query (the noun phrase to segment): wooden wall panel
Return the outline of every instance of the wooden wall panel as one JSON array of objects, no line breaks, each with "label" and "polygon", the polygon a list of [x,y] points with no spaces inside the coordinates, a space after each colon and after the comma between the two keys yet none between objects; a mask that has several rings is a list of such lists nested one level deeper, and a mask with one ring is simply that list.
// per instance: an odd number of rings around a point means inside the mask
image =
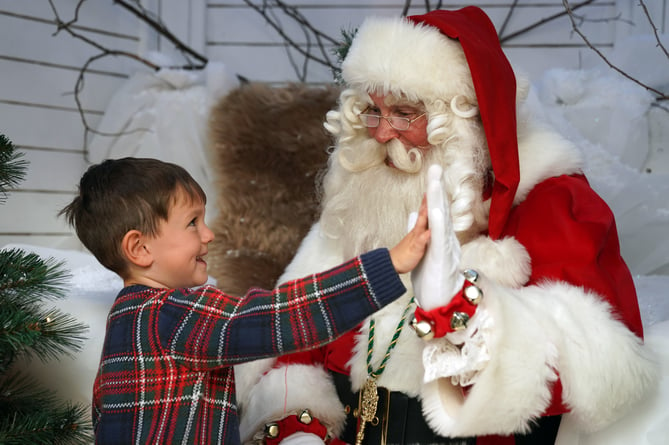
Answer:
[{"label": "wooden wall panel", "polygon": [[[253,81],[263,82],[273,84],[281,84],[298,81],[296,70],[291,64],[286,55],[286,47],[250,46],[245,47],[243,57],[240,53],[239,49],[233,46],[217,46],[209,48],[208,56],[213,60],[224,60],[231,72]],[[333,75],[327,67],[311,61],[308,66],[308,73],[307,82],[314,84],[332,83]],[[289,49],[300,65],[304,62],[304,57],[295,50]]]},{"label": "wooden wall panel", "polygon": [[[206,26],[207,32],[208,56],[213,59],[224,61],[234,71],[256,81],[279,83],[299,79],[304,59],[296,50],[292,50],[298,68],[291,67],[285,56],[284,41],[279,32],[267,23],[262,15],[250,7],[243,1],[209,1]],[[562,16],[506,41],[505,49],[514,50],[508,52],[530,57],[515,61],[524,71],[540,74],[536,66],[560,66],[565,60],[561,57],[553,57],[554,53],[567,56],[566,63],[570,66],[577,66],[579,59],[578,50],[587,47],[582,39],[573,32],[568,16]],[[372,15],[399,16],[402,11],[404,2],[361,1],[357,2],[335,1],[295,1],[286,3],[299,6],[299,12],[307,21],[332,38],[339,39],[342,30],[352,30],[361,24],[364,18]],[[617,23],[613,19],[619,13],[615,2],[601,0],[577,10],[578,16],[586,19],[581,24],[581,28],[587,35],[590,42],[598,48],[608,48],[613,45]],[[519,1],[507,23],[503,35],[510,35],[535,23],[543,21],[564,11],[561,1]],[[267,14],[283,25],[282,31],[306,52],[308,42],[300,25],[277,8],[267,7]],[[497,28],[501,29],[509,13],[512,1],[488,2],[474,1],[470,4],[479,4],[486,11]],[[310,61],[311,69],[316,71],[306,77],[306,81],[316,83],[331,80],[329,71],[316,68],[316,63]],[[414,2],[408,14],[418,14],[426,12],[421,2]],[[328,42],[324,45],[331,62],[335,60],[331,53],[333,45]],[[449,3],[444,8],[457,9],[467,4]],[[535,63],[538,57],[542,63]],[[255,0],[256,5],[263,3]]]},{"label": "wooden wall panel", "polygon": [[[0,27],[2,34],[0,41],[0,132],[8,137],[24,154],[29,163],[26,177],[10,195],[0,210],[0,246],[10,242],[34,243],[44,245],[73,247],[78,243],[64,221],[56,216],[57,212],[73,195],[78,180],[86,166],[83,148],[84,127],[73,94],[79,71],[88,59],[101,51],[63,32],[56,34],[55,17],[47,1],[28,0],[24,1],[0,0]],[[136,53],[138,46],[137,20],[111,2],[102,1],[84,3],[74,30],[108,47]],[[102,116],[110,98],[138,64],[113,57],[108,57],[93,63],[84,78],[85,87],[79,96],[89,125],[95,127]],[[61,20],[71,20],[76,2],[72,0],[55,0]]]},{"label": "wooden wall panel", "polygon": [[[0,96],[3,101],[30,104],[37,104],[52,107],[71,109],[76,107],[75,99],[73,94],[79,74],[78,70],[0,58],[0,68],[3,78],[13,79],[12,82],[0,82]],[[103,112],[111,95],[118,89],[119,83],[124,81],[128,77],[120,74],[114,75],[91,72],[84,75],[85,88],[79,93],[79,98],[87,110],[92,111]]]},{"label": "wooden wall panel", "polygon": [[[137,36],[137,22],[132,14],[120,8],[111,0],[98,0],[92,1],[88,0],[83,3],[78,13],[77,28],[82,31],[95,31],[121,35]],[[0,0],[0,12],[4,14],[11,14],[28,19],[52,22],[53,31],[55,31],[54,13],[47,0]],[[78,2],[74,0],[52,0],[62,21],[67,22],[75,19],[75,7]]]},{"label": "wooden wall panel", "polygon": [[[25,178],[21,185],[22,190],[34,193],[44,192],[45,193],[74,193],[77,187],[80,176],[87,166],[81,153],[74,151],[63,151],[28,148],[23,148],[24,155],[24,159],[29,162],[29,168]],[[44,174],[44,172],[50,172],[50,174]]]},{"label": "wooden wall panel", "polygon": [[[54,65],[58,67],[79,68],[92,56],[100,54],[99,50],[78,39],[73,38],[64,31],[54,35],[56,28],[54,24],[44,20],[38,20],[32,17],[27,17],[12,15],[4,15],[0,9],[0,16],[2,20],[3,38],[0,44],[0,56],[33,61],[37,63]],[[106,47],[133,53],[137,51],[138,41],[136,36],[117,33],[112,34],[88,28],[80,32],[85,36],[94,39]],[[92,64],[91,69],[116,73],[124,73],[131,64],[128,60],[115,57],[105,57]],[[46,1],[43,7],[47,7]]]},{"label": "wooden wall panel", "polygon": [[85,250],[72,231],[65,234],[51,234],[45,235],[33,233],[27,234],[15,232],[9,233],[0,233],[0,248],[10,245],[19,244],[41,246],[45,246],[55,248],[73,250]]},{"label": "wooden wall panel", "polygon": [[[238,6],[216,7],[211,4],[207,20],[208,38],[209,44],[225,43],[254,44],[271,44],[284,43],[277,31],[265,22],[262,16],[251,8]],[[368,16],[398,16],[403,8],[397,6],[383,7],[361,4],[355,7],[310,8],[306,6],[300,7],[300,13],[310,24],[317,24],[318,29],[332,38],[339,38],[341,30],[355,29]],[[563,17],[549,22],[515,39],[522,43],[534,45],[570,45],[578,38],[570,32],[571,27],[567,17]],[[583,27],[590,34],[594,34],[594,43],[612,43],[612,28],[607,18],[616,16],[615,2],[601,2],[578,10],[579,14],[591,21],[584,22]],[[521,3],[510,16],[505,35],[565,11],[562,4],[557,3],[525,4]],[[307,44],[300,24],[275,8],[270,8],[272,17],[283,23],[283,31],[297,43]],[[483,8],[490,17],[496,27],[500,29],[510,9],[508,4],[493,6],[486,4]],[[414,6],[409,13],[422,14],[425,10]],[[447,9],[456,9],[449,6]]]},{"label": "wooden wall panel", "polygon": [[[72,93],[80,68],[97,50],[62,31],[57,34],[52,11],[47,0],[0,0],[0,74],[0,130],[25,152],[30,164],[28,176],[0,210],[0,246],[11,240],[58,247],[76,244],[70,229],[55,218],[55,209],[72,197],[76,184],[87,165],[83,148],[84,129]],[[276,84],[297,81],[305,57],[290,49],[296,66],[290,64],[282,38],[243,0],[143,0],[143,4],[153,8],[174,34],[211,61],[223,62],[230,71],[252,80]],[[580,68],[597,57],[572,30],[568,18],[562,17],[505,42],[505,49],[513,64],[535,80],[551,67]],[[75,30],[111,48],[151,57],[153,50],[173,57],[175,53],[168,40],[156,36],[151,29],[111,0],[89,1],[83,3]],[[581,28],[592,43],[605,52],[627,37],[650,32],[648,21],[636,0],[598,0],[576,13],[586,19]],[[405,0],[283,0],[297,9],[315,27],[338,39],[342,28],[351,30],[369,15],[400,15]],[[87,119],[93,127],[100,121],[110,99],[133,73],[147,68],[131,59],[108,57],[94,63],[86,76],[81,98]],[[562,0],[519,0],[505,31],[505,36],[562,10]],[[471,3],[481,5],[500,29],[514,0],[443,1],[445,7],[456,9]],[[669,0],[645,1],[659,32],[669,33]],[[312,61],[308,63],[306,81],[315,84],[332,82],[331,70]],[[300,27],[275,9],[291,38],[304,46],[306,41]],[[77,0],[54,0],[62,20],[72,20]],[[409,14],[424,13],[424,2],[415,1]],[[261,5],[264,0],[252,0],[254,4]],[[659,151],[664,147],[655,139]]]},{"label": "wooden wall panel", "polygon": [[22,191],[17,191],[10,194],[8,199],[2,206],[2,218],[0,218],[0,234],[7,234],[13,232],[20,234],[57,234],[64,235],[70,232],[65,219],[56,217],[57,213],[72,199],[69,194],[52,192],[54,193]]},{"label": "wooden wall panel", "polygon": [[[79,150],[83,154],[83,129],[79,113],[75,108],[67,109],[4,103],[0,108],[0,122],[2,122],[2,131],[16,146],[47,148],[65,150]],[[94,127],[100,119],[101,113],[87,113],[89,124]]]}]

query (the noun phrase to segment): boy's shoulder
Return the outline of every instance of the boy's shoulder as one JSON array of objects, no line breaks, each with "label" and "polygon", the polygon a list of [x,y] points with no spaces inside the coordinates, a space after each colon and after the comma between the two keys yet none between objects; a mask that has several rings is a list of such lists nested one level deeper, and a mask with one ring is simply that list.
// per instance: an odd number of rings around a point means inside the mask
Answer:
[{"label": "boy's shoulder", "polygon": [[165,291],[172,291],[169,289],[163,289],[155,288],[143,285],[131,285],[125,287],[120,290],[116,297],[111,310],[113,312],[120,310],[126,310],[131,307],[138,307],[148,301],[155,298]]},{"label": "boy's shoulder", "polygon": [[115,300],[114,306],[129,306],[143,304],[150,300],[164,300],[168,298],[174,298],[178,299],[183,298],[189,299],[198,295],[204,295],[222,292],[213,285],[205,285],[196,289],[184,288],[156,288],[144,285],[131,285],[125,287],[119,291]]}]

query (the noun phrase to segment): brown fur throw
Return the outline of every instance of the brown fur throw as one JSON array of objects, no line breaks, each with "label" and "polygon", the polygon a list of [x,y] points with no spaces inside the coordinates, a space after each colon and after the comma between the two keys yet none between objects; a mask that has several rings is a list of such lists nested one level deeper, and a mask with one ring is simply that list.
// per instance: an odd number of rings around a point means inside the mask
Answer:
[{"label": "brown fur throw", "polygon": [[335,106],[339,91],[335,87],[319,88],[299,84],[277,87],[250,83],[232,91],[213,107],[209,121],[210,145],[216,174],[217,202],[217,215],[211,225],[216,237],[209,249],[209,272],[218,282],[219,287],[230,294],[242,295],[252,286],[272,288],[294,254],[298,246],[317,216],[316,179],[327,163],[327,149],[333,143],[323,127],[326,113]]}]

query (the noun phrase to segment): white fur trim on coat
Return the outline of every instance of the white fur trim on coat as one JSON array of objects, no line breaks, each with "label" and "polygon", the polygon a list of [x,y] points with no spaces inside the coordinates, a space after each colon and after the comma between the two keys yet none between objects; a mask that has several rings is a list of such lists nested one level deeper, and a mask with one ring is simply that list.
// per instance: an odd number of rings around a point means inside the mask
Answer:
[{"label": "white fur trim on coat", "polygon": [[527,283],[531,273],[531,259],[525,247],[514,238],[510,237],[498,240],[494,240],[487,236],[480,236],[462,246],[462,254],[459,266],[460,270],[474,269],[494,281],[506,287],[517,288]]},{"label": "white fur trim on coat", "polygon": [[504,288],[480,276],[479,285],[485,294],[482,303],[495,322],[489,339],[490,363],[481,371],[466,397],[445,378],[424,385],[423,410],[429,425],[439,434],[447,436],[473,436],[489,434],[508,434],[528,431],[533,421],[543,413],[550,402],[552,384],[556,381],[558,371],[563,387],[563,402],[572,409],[570,415],[577,420],[581,428],[599,429],[613,422],[623,414],[624,407],[639,400],[652,388],[657,376],[657,368],[642,346],[642,341],[611,313],[610,306],[595,295],[565,283],[553,282],[516,289]]},{"label": "white fur trim on coat", "polygon": [[[548,125],[539,121],[534,115],[533,103],[522,105],[519,111],[518,126],[518,143],[520,179],[514,201],[515,205],[523,201],[534,187],[539,183],[549,178],[580,173],[584,167],[584,159],[582,151],[573,143],[558,133]],[[530,122],[530,117],[522,117],[532,114]]]},{"label": "white fur trim on coat", "polygon": [[272,369],[264,375],[256,385],[252,387],[245,398],[247,402],[242,409],[242,413],[240,425],[240,433],[243,442],[249,441],[257,432],[262,430],[266,423],[297,413],[306,408],[310,410],[311,414],[332,431],[337,436],[342,432],[346,416],[343,406],[340,402],[329,373],[319,366],[305,365],[290,365]]}]

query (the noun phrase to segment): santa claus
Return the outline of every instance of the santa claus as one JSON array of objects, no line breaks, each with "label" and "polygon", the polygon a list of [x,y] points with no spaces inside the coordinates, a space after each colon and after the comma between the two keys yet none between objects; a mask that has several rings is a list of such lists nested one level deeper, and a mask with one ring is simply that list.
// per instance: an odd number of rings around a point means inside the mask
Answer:
[{"label": "santa claus", "polygon": [[553,444],[564,417],[586,432],[601,429],[623,416],[626,409],[653,388],[658,372],[645,347],[636,294],[630,273],[622,259],[613,215],[582,174],[583,161],[580,149],[523,111],[528,84],[518,81],[500,46],[493,24],[481,9],[469,7],[455,11],[437,11],[407,18],[370,18],[360,26],[341,68],[346,87],[341,94],[338,109],[327,114],[326,128],[337,138],[322,185],[322,212],[280,281],[321,270],[367,250],[396,243],[407,232],[407,221],[427,193],[433,241],[419,272],[405,278],[408,294],[367,320],[356,330],[321,349],[244,365],[237,370],[242,440],[282,444],[336,442],[371,444]]}]

